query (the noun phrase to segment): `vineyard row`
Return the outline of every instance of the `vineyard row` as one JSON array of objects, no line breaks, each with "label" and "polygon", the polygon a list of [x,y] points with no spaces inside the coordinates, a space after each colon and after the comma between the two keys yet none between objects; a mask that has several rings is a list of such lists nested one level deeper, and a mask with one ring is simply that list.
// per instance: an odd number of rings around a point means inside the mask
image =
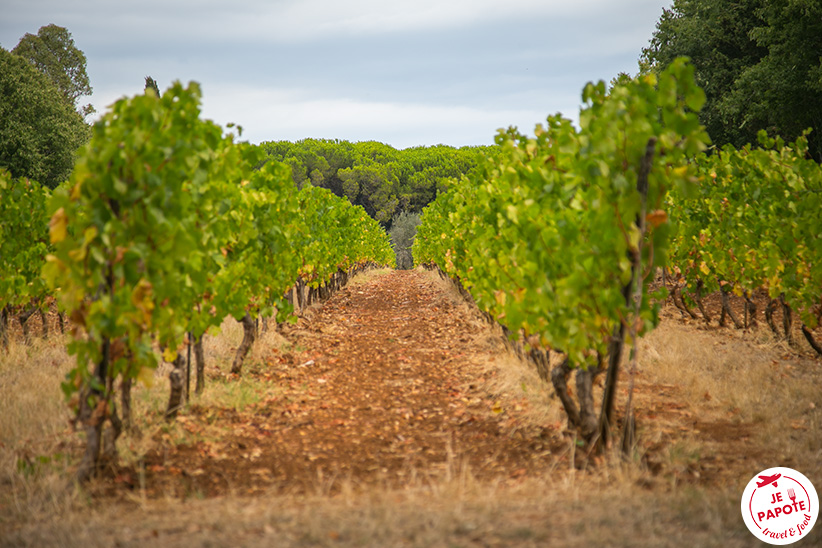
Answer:
[{"label": "vineyard row", "polygon": [[[706,97],[693,79],[693,67],[679,59],[660,74],[620,80],[609,90],[603,82],[585,87],[579,129],[560,115],[549,117],[547,127],[538,126],[533,138],[511,130],[500,132],[496,141],[502,151],[472,176],[462,178],[424,210],[413,250],[416,264],[435,264],[466,288],[479,307],[542,358],[536,360],[543,378],[552,382],[571,425],[592,449],[612,438],[614,396],[624,345],[657,326],[665,288],[650,292],[654,273],[667,268],[689,298],[699,299],[701,292],[721,289],[727,307],[727,293],[746,295],[763,287],[790,319],[791,309],[800,315],[808,341],[819,318],[822,289],[822,168],[807,157],[807,141],[801,137],[793,146],[762,137],[762,148],[705,152],[710,139],[696,117]],[[606,374],[602,402],[597,415],[592,388],[594,377]],[[628,398],[623,442],[630,446],[632,418]],[[568,392],[568,376],[576,370],[576,402]],[[550,351],[559,352],[562,362],[548,370]]]},{"label": "vineyard row", "polygon": [[77,424],[86,431],[86,452],[77,476],[83,481],[116,453],[115,441],[130,421],[130,394],[133,381],[154,374],[159,346],[163,359],[174,364],[167,416],[173,416],[182,403],[183,375],[181,350],[187,333],[196,341],[195,354],[204,333],[230,315],[243,323],[245,335],[231,369],[238,374],[255,335],[255,318],[277,315],[278,321],[286,320],[295,294],[313,299],[344,283],[350,273],[371,264],[392,265],[395,257],[384,229],[362,209],[324,189],[307,185],[297,191],[287,165],[266,161],[260,148],[238,142],[214,123],[200,119],[200,89],[194,82],[186,88],[177,83],[160,97],[153,92],[118,101],[94,127],[91,141],[80,152],[71,178],[52,193],[29,179],[14,180],[0,172],[0,258],[0,301],[4,322],[14,307],[47,307],[52,299],[70,319],[69,351],[78,360],[62,387],[76,413]]}]

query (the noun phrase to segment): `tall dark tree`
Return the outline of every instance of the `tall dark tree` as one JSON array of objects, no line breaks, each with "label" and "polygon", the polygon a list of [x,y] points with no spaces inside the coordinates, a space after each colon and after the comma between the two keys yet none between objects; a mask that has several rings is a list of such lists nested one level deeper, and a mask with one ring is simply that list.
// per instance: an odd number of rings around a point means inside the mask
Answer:
[{"label": "tall dark tree", "polygon": [[705,89],[707,101],[699,116],[716,145],[732,144],[738,147],[748,143],[755,143],[758,131],[762,129],[791,141],[809,127],[814,130],[809,138],[811,152],[818,161],[822,160],[822,4],[818,0],[675,0],[671,8],[664,10],[648,47],[643,50],[640,62],[644,69],[660,71],[678,56],[690,57],[696,69],[697,83]]},{"label": "tall dark tree", "polygon": [[748,68],[741,74],[729,99],[744,127],[763,128],[788,140],[792,140],[808,128],[814,128],[809,137],[809,147],[815,159],[822,163],[822,3],[818,0],[767,0],[759,12],[764,24],[751,30],[751,36],[759,46],[767,48],[767,54],[756,64]]},{"label": "tall dark tree", "polygon": [[26,33],[12,52],[30,62],[35,68],[46,76],[60,91],[68,102],[84,116],[94,112],[93,107],[89,104],[78,109],[78,101],[80,97],[90,95],[92,90],[86,68],[86,58],[84,53],[76,47],[71,34],[66,28],[51,24],[40,28],[37,35]]},{"label": "tall dark tree", "polygon": [[9,170],[13,177],[28,177],[52,188],[67,179],[73,167],[75,151],[88,139],[89,131],[80,114],[75,110],[48,78],[25,59],[0,47],[0,166]]},{"label": "tall dark tree", "polygon": [[413,268],[414,262],[411,248],[412,248],[417,229],[421,222],[421,217],[419,213],[409,213],[404,211],[394,215],[389,233],[392,246],[396,255],[396,259],[397,269],[406,270]]},{"label": "tall dark tree", "polygon": [[353,205],[362,205],[368,214],[385,225],[389,223],[398,207],[399,203],[397,192],[399,181],[392,171],[391,166],[374,163],[369,163],[338,171],[338,175],[343,182],[343,193]]},{"label": "tall dark tree", "polygon": [[641,63],[656,71],[661,71],[679,56],[688,56],[696,68],[695,80],[706,92],[706,102],[699,117],[715,144],[729,143],[739,146],[755,140],[758,128],[744,128],[738,108],[728,103],[736,82],[745,70],[759,62],[768,52],[749,36],[752,29],[763,24],[758,13],[763,0],[675,0],[671,9],[664,9],[649,46],[642,51]]}]

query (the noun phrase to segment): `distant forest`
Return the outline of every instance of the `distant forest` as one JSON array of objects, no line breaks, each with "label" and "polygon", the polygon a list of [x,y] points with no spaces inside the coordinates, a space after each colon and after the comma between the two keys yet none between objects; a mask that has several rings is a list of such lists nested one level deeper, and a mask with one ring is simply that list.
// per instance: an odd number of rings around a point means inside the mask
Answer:
[{"label": "distant forest", "polygon": [[486,156],[496,154],[497,146],[477,146],[456,148],[443,145],[410,148],[399,150],[383,143],[372,141],[353,143],[345,140],[305,139],[296,142],[282,141],[265,142],[260,145],[269,159],[283,162],[291,167],[294,181],[299,187],[308,184],[329,189],[336,195],[348,198],[353,205],[362,205],[370,216],[389,228],[394,217],[402,212],[417,213],[436,197],[438,191],[445,189],[448,180],[470,174],[481,165]]}]

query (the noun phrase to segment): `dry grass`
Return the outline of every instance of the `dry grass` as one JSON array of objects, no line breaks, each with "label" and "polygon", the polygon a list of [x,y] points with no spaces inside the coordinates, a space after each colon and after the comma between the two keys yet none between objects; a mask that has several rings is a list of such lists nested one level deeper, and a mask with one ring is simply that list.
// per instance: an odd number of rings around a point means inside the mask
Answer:
[{"label": "dry grass", "polygon": [[[60,398],[59,385],[54,382],[62,379],[70,367],[70,361],[65,349],[62,338],[58,340],[46,341],[36,338],[30,346],[26,346],[13,339],[8,349],[0,358],[0,390],[5,396],[0,401],[0,410],[2,439],[3,445],[15,445],[27,440],[41,440],[45,438],[52,438],[67,427],[68,411]],[[52,389],[47,393],[43,393],[43,389]]]},{"label": "dry grass", "polygon": [[369,283],[375,279],[388,274],[392,272],[392,269],[384,268],[373,268],[375,269],[370,269],[358,274],[349,280],[348,287],[355,287]]},{"label": "dry grass", "polygon": [[[70,425],[71,415],[59,386],[75,360],[66,353],[66,337],[54,336],[48,340],[35,339],[29,347],[13,339],[8,351],[0,357],[0,524],[37,520],[49,515],[61,515],[73,508],[80,500],[71,485],[71,474],[82,449],[82,436],[73,432]],[[190,405],[241,410],[273,394],[277,388],[250,375],[228,382],[228,369],[243,335],[240,324],[228,317],[219,329],[204,339],[207,368],[207,389],[202,396],[192,395]],[[138,383],[133,390],[133,410],[137,433],[124,433],[118,445],[124,464],[134,463],[152,446],[157,435],[169,438],[179,443],[191,441],[192,434],[176,423],[169,424],[162,418],[168,399],[168,364],[161,364],[150,387]],[[259,367],[273,348],[287,348],[287,341],[272,328],[261,334],[245,362],[246,371]]]},{"label": "dry grass", "polygon": [[783,462],[792,461],[806,466],[806,475],[822,478],[822,439],[819,435],[822,424],[822,369],[818,360],[796,357],[784,343],[774,341],[765,329],[752,333],[743,333],[731,330],[698,330],[670,321],[664,323],[642,341],[640,349],[643,358],[642,376],[650,381],[676,385],[683,393],[687,402],[701,402],[706,416],[715,415],[732,416],[734,421],[754,423],[758,442],[782,449],[780,456]]},{"label": "dry grass", "polygon": [[464,476],[427,487],[393,491],[378,490],[370,494],[291,497],[228,498],[186,502],[162,500],[128,508],[101,508],[85,514],[77,513],[46,525],[30,525],[7,536],[8,545],[45,547],[54,546],[318,546],[365,547],[404,546],[416,547],[461,546],[684,546],[749,546],[751,538],[738,518],[738,502],[734,496],[687,491],[672,493],[650,493],[630,485],[614,485],[584,477],[569,476],[529,480],[513,485],[479,484]]},{"label": "dry grass", "polygon": [[69,421],[70,417],[59,384],[71,367],[62,336],[49,341],[36,340],[28,347],[12,339],[6,352],[0,356],[0,523],[19,515],[44,516],[63,511],[73,504],[73,498],[66,493],[65,477],[69,464],[70,442]]},{"label": "dry grass", "polygon": [[[316,495],[273,495],[252,498],[230,497],[202,500],[141,500],[102,507],[93,504],[79,491],[66,488],[73,462],[59,455],[79,456],[80,439],[68,430],[68,414],[58,385],[71,365],[61,337],[27,347],[15,343],[0,359],[0,546],[422,546],[750,546],[753,540],[739,518],[739,485],[703,486],[654,481],[643,466],[611,455],[595,470],[582,472],[566,466],[545,477],[490,483],[478,482],[461,463],[450,463],[451,474],[435,481],[426,481],[424,474],[403,490],[376,488],[369,493],[349,485],[332,497],[325,495],[323,479],[318,478]],[[700,419],[737,421],[757,425],[750,447],[778,445],[785,460],[761,466],[792,465],[822,487],[821,364],[789,355],[786,348],[769,340],[765,329],[755,336],[727,330],[706,332],[668,319],[640,344],[639,383],[672,386]],[[478,354],[492,353],[483,364],[488,372],[486,389],[502,398],[527,399],[530,420],[537,424],[564,421],[560,405],[531,368],[503,349],[499,334],[478,317],[473,327]],[[219,333],[206,339],[208,388],[197,405],[241,408],[269,396],[277,388],[246,374],[241,381],[226,382],[228,368],[243,331],[235,321],[226,319]],[[143,435],[125,437],[120,445],[127,460],[139,457],[157,433],[183,441],[190,433],[159,418],[169,392],[164,369],[159,370],[152,388],[140,387],[135,392],[135,413]],[[671,470],[713,450],[698,434],[683,432],[667,446],[667,465]],[[289,352],[286,340],[269,329],[247,357],[246,371],[252,372],[267,360],[272,346]],[[372,271],[351,281],[363,284],[385,272]],[[822,535],[818,526],[804,545],[819,543]],[[738,473],[742,484],[762,468]],[[642,435],[654,440],[656,426],[651,423]],[[639,393],[637,405],[650,404],[649,395]],[[466,307],[454,291],[454,304]]]}]

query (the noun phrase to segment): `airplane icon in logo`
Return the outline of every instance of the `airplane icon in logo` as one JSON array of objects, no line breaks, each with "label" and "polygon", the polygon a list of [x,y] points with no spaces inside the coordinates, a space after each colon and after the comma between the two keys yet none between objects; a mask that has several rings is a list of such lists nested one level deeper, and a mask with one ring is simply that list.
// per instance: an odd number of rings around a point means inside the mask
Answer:
[{"label": "airplane icon in logo", "polygon": [[772,476],[758,476],[762,481],[757,483],[757,488],[761,488],[768,485],[772,483],[774,487],[777,487],[777,479],[781,477],[781,474],[776,474]]}]

